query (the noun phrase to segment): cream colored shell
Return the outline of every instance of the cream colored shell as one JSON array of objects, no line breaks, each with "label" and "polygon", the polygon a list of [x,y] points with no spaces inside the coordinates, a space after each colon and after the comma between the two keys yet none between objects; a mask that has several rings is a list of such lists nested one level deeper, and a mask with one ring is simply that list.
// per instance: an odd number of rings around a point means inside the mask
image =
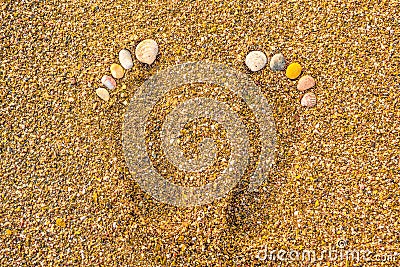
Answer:
[{"label": "cream colored shell", "polygon": [[129,69],[133,67],[133,62],[132,57],[130,51],[126,49],[122,49],[119,53],[119,59],[121,66],[125,69]]},{"label": "cream colored shell", "polygon": [[265,54],[263,52],[259,51],[252,51],[246,56],[245,63],[250,70],[254,72],[257,71],[262,70],[260,69],[264,68],[267,63],[267,58]]},{"label": "cream colored shell", "polygon": [[107,101],[110,99],[110,96],[108,91],[104,88],[98,88],[96,91],[96,93],[102,100]]},{"label": "cream colored shell", "polygon": [[136,48],[135,53],[136,57],[140,62],[148,64],[152,64],[155,60],[158,53],[158,45],[155,40],[150,39],[146,39],[139,43]]}]

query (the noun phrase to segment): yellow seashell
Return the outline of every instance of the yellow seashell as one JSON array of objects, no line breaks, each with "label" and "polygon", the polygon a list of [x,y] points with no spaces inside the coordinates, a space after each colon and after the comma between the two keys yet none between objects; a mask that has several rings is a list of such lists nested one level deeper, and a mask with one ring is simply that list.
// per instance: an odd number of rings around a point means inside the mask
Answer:
[{"label": "yellow seashell", "polygon": [[295,79],[301,74],[302,68],[299,63],[293,63],[289,65],[286,70],[286,76],[290,79]]},{"label": "yellow seashell", "polygon": [[124,75],[124,70],[121,65],[117,64],[115,64],[115,63],[111,65],[110,69],[111,73],[114,78],[118,78],[118,79],[123,77]]}]

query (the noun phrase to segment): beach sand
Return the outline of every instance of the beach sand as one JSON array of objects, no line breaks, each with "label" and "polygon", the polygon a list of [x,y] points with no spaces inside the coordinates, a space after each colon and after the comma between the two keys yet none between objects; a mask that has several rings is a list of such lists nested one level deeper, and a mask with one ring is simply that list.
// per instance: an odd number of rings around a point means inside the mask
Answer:
[{"label": "beach sand", "polygon": [[[400,106],[399,67],[400,5],[397,1],[221,1],[78,1],[8,1],[0,3],[0,178],[0,266],[277,266],[279,262],[269,262],[256,259],[260,249],[311,250],[321,251],[342,241],[347,241],[346,249],[370,250],[378,254],[400,252],[399,222],[400,148]],[[261,89],[273,112],[277,136],[275,163],[260,191],[251,193],[238,187],[226,197],[209,205],[190,208],[179,208],[158,202],[141,189],[126,165],[122,147],[122,124],[129,101],[146,79],[159,71],[178,64],[202,60],[221,63],[248,75]],[[284,71],[273,72],[267,67],[257,72],[250,72],[244,63],[246,55],[253,50],[263,51],[269,60],[275,53],[282,53],[288,63],[299,62],[303,68],[302,75],[312,75],[317,85],[310,90],[318,97],[315,108],[303,108],[299,103],[303,93],[296,89],[297,81],[287,79]],[[150,67],[135,60],[134,65],[110,92],[110,100],[106,103],[95,94],[103,75],[109,75],[110,64],[118,62],[118,52],[125,48],[133,52],[136,45],[147,37],[156,40],[161,53]],[[319,266],[357,266],[355,262],[323,260]],[[392,262],[368,264],[394,266]],[[296,266],[306,266],[306,262],[298,262]]]}]

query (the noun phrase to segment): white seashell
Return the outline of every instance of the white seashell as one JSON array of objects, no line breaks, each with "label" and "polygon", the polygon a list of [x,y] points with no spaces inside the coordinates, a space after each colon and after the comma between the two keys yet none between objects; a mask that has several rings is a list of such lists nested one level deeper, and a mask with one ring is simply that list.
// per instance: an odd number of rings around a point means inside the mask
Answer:
[{"label": "white seashell", "polygon": [[310,92],[304,95],[301,100],[301,105],[307,107],[314,107],[316,104],[316,97],[314,93]]},{"label": "white seashell", "polygon": [[126,49],[122,49],[119,53],[119,60],[122,67],[126,69],[129,69],[133,67],[133,62],[132,57],[130,51]]},{"label": "white seashell", "polygon": [[106,89],[102,88],[98,88],[97,90],[96,88],[96,93],[102,100],[107,101],[111,98],[110,97],[109,93]]},{"label": "white seashell", "polygon": [[104,75],[101,80],[102,84],[109,89],[114,89],[116,87],[116,83],[114,79],[111,77],[107,75]]},{"label": "white seashell", "polygon": [[263,52],[259,51],[251,51],[246,57],[245,62],[248,68],[253,72],[258,71],[265,67],[265,66],[267,63],[267,58],[265,54]]},{"label": "white seashell", "polygon": [[139,43],[136,48],[135,53],[136,57],[140,62],[148,64],[152,64],[155,60],[158,53],[158,45],[155,40],[150,39],[146,39]]}]

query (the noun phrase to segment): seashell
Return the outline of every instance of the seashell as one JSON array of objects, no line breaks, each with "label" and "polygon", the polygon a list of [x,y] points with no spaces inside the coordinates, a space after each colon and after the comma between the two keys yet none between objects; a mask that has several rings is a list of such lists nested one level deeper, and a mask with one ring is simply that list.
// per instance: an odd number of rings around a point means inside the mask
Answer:
[{"label": "seashell", "polygon": [[129,69],[133,67],[133,62],[132,57],[130,51],[126,49],[122,49],[119,53],[119,59],[121,66],[125,69]]},{"label": "seashell", "polygon": [[307,93],[302,97],[301,101],[301,105],[307,107],[312,107],[316,105],[316,97],[314,93],[310,92],[308,93]]},{"label": "seashell", "polygon": [[286,63],[284,56],[281,54],[275,54],[271,59],[270,63],[270,67],[272,71],[281,71],[285,69]]},{"label": "seashell", "polygon": [[150,39],[146,39],[139,43],[136,48],[135,53],[136,57],[140,62],[148,64],[152,64],[155,60],[158,53],[158,45],[155,40]]},{"label": "seashell", "polygon": [[263,52],[259,51],[252,51],[246,56],[245,63],[250,70],[254,72],[257,71],[262,70],[260,69],[264,68],[267,63],[267,58],[265,54]]},{"label": "seashell", "polygon": [[297,89],[301,91],[304,91],[309,89],[315,86],[315,82],[314,78],[309,75],[304,75],[306,76],[301,77],[298,82]]},{"label": "seashell", "polygon": [[299,63],[293,63],[289,65],[286,70],[286,76],[290,79],[295,79],[301,74],[302,68]]},{"label": "seashell", "polygon": [[96,88],[96,93],[102,100],[107,101],[111,98],[110,97],[109,93],[106,89],[102,88],[98,88],[97,90]]},{"label": "seashell", "polygon": [[104,75],[101,80],[102,84],[109,89],[114,89],[116,87],[116,83],[114,79],[111,77],[107,75]]},{"label": "seashell", "polygon": [[111,65],[110,68],[111,73],[114,78],[118,78],[118,79],[123,77],[124,75],[124,70],[121,65],[117,64],[115,64],[115,63]]}]

